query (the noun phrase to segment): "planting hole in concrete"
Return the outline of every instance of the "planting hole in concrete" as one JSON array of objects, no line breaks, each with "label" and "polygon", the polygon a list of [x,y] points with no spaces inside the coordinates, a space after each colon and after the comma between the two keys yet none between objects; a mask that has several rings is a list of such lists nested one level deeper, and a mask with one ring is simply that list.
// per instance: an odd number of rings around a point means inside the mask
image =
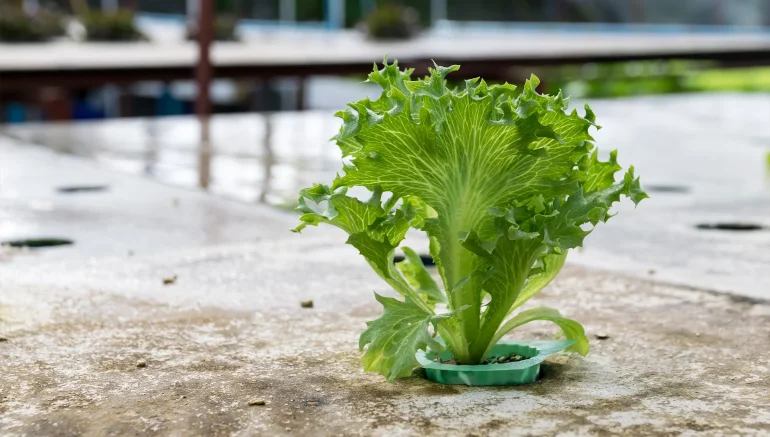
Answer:
[{"label": "planting hole in concrete", "polygon": [[39,248],[50,247],[75,244],[72,240],[57,238],[34,238],[32,239],[25,239],[5,241],[1,244],[18,248],[28,247],[26,248]]},{"label": "planting hole in concrete", "polygon": [[[421,260],[426,267],[429,266],[435,266],[435,261],[434,261],[432,256],[428,255],[420,254],[419,256]],[[394,256],[394,258],[393,262],[396,263],[404,261],[405,257],[402,255],[398,255],[398,254]]]},{"label": "planting hole in concrete", "polygon": [[760,225],[751,223],[727,222],[718,222],[716,223],[703,223],[696,226],[697,229],[706,230],[715,230],[738,231],[756,231],[764,229],[764,227]]},{"label": "planting hole in concrete", "polygon": [[66,186],[58,187],[57,190],[60,193],[64,193],[68,194],[72,193],[89,192],[95,192],[106,191],[109,187],[105,185],[86,185],[84,186]]},{"label": "planting hole in concrete", "polygon": [[664,193],[681,194],[690,193],[690,187],[682,185],[663,185],[645,184],[644,189],[649,192]]}]

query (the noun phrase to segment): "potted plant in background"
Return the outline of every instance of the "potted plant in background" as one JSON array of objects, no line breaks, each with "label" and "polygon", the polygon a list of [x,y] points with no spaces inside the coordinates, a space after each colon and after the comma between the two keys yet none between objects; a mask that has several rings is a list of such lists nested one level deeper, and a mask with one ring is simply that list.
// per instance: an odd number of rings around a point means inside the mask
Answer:
[{"label": "potted plant in background", "polygon": [[410,39],[418,35],[420,30],[419,21],[419,14],[416,9],[400,5],[395,3],[387,2],[374,8],[372,12],[366,17],[361,26],[368,38],[375,40],[405,40]]},{"label": "potted plant in background", "polygon": [[108,41],[113,42],[146,40],[146,38],[138,29],[135,24],[133,11],[127,10],[120,10],[113,12],[90,11],[81,18],[86,31],[86,39],[90,41]]},{"label": "potted plant in background", "polygon": [[62,16],[58,11],[48,8],[39,8],[33,15],[26,12],[18,5],[7,4],[5,5],[0,5],[0,42],[43,42],[64,34],[64,29]]},{"label": "potted plant in background", "polygon": [[[217,14],[214,20],[214,41],[238,41],[239,38],[236,32],[238,21],[237,16],[230,14],[225,14],[223,15]],[[197,40],[197,22],[188,22],[186,40]]]},{"label": "potted plant in background", "polygon": [[[214,33],[214,41],[238,41],[237,28],[239,19],[236,13],[236,6],[234,0],[217,0],[215,4]],[[197,40],[197,21],[189,21],[187,27],[187,33],[186,38],[189,40]]]},{"label": "potted plant in background", "polygon": [[[355,246],[373,268],[402,298],[375,296],[385,309],[380,319],[369,322],[359,341],[364,369],[383,374],[390,381],[410,375],[415,367],[425,366],[428,378],[441,382],[474,385],[514,384],[534,381],[540,362],[548,355],[563,349],[585,355],[590,347],[581,325],[550,308],[518,309],[547,285],[561,269],[570,249],[580,247],[594,226],[611,218],[610,205],[626,196],[636,203],[647,197],[631,167],[615,182],[615,173],[621,170],[614,151],[608,161],[601,161],[588,129],[596,126],[594,114],[586,104],[584,117],[568,109],[568,98],[537,93],[538,79],[532,75],[520,92],[510,84],[491,86],[479,79],[468,80],[458,89],[447,88],[446,76],[460,67],[435,67],[424,80],[411,80],[412,70],[399,70],[396,62],[387,64],[371,73],[368,79],[384,89],[378,100],[361,99],[335,115],[344,120],[336,141],[348,163],[331,185],[317,185],[300,191],[299,210],[303,213],[297,233],[307,226],[328,223],[349,233],[348,244]],[[557,324],[566,340],[555,342],[503,342],[501,337],[522,324],[543,319]],[[394,265],[395,252],[410,228],[425,232],[443,286],[436,283],[415,252],[404,247],[404,260]],[[352,187],[364,187],[373,193],[367,201],[347,194]]]},{"label": "potted plant in background", "polygon": [[[86,0],[69,0],[71,9],[82,27],[82,32],[70,28],[70,34],[77,35],[82,33],[84,38],[89,41],[118,42],[146,40],[146,36],[139,31],[135,24],[133,11],[129,9],[120,9],[115,11],[107,12],[92,10],[88,5]],[[70,25],[71,28],[78,27],[74,25]]]}]

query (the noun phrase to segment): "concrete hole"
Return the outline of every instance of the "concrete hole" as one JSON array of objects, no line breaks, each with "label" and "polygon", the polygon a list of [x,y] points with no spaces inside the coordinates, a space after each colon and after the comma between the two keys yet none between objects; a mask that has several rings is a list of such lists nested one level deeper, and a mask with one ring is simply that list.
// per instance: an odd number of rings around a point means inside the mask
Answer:
[{"label": "concrete hole", "polygon": [[68,239],[58,238],[32,238],[28,239],[23,239],[4,241],[0,244],[7,246],[18,248],[41,248],[68,245],[74,244],[74,241]]},{"label": "concrete hole", "polygon": [[106,191],[109,187],[106,185],[84,185],[82,186],[66,186],[58,187],[57,190],[59,193],[68,194],[86,192],[97,192]]},{"label": "concrete hole", "polygon": [[713,223],[703,223],[696,225],[696,228],[702,230],[713,230],[736,231],[757,231],[765,229],[764,226],[752,223],[730,222],[717,222]]},{"label": "concrete hole", "polygon": [[[419,256],[423,263],[426,267],[435,266],[435,262],[432,256],[431,255],[419,254]],[[405,260],[405,257],[402,255],[395,255],[394,258],[393,262],[396,263],[401,262]]]},{"label": "concrete hole", "polygon": [[690,187],[683,185],[677,185],[655,184],[644,184],[643,188],[645,191],[657,193],[685,194],[691,191]]}]

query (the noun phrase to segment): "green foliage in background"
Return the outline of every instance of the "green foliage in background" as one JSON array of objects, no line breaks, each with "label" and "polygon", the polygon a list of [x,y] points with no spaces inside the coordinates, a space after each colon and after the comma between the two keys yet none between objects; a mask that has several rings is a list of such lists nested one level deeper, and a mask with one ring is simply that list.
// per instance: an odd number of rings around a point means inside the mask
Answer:
[{"label": "green foliage in background", "polygon": [[46,9],[42,9],[34,16],[28,16],[18,5],[0,5],[0,41],[7,42],[36,42],[45,41],[63,34],[62,16],[56,12]]},{"label": "green foliage in background", "polygon": [[547,92],[555,92],[562,88],[574,97],[589,98],[606,98],[693,92],[763,92],[770,91],[770,68],[763,67],[755,68],[727,69],[715,68],[711,63],[691,61],[674,60],[670,61],[645,61],[610,64],[592,64],[581,66],[571,66],[542,69],[539,74],[546,79],[542,89]]},{"label": "green foliage in background", "polygon": [[714,69],[693,73],[688,76],[685,81],[685,86],[689,89],[696,91],[735,91],[758,92],[766,92],[770,91],[770,68],[764,67],[757,67],[755,68],[731,69]]},{"label": "green foliage in background", "polygon": [[[324,0],[304,0],[297,2],[296,8],[296,21],[323,21],[324,17]],[[355,4],[356,2],[347,1],[345,7],[349,9],[351,3]]]},{"label": "green foliage in background", "polygon": [[82,21],[87,33],[87,39],[91,41],[134,41],[144,39],[144,37],[135,26],[133,12],[128,10],[120,10],[114,13],[103,13],[98,11],[90,10],[81,17]]},{"label": "green foliage in background", "polygon": [[408,39],[416,36],[419,31],[419,15],[416,9],[405,7],[393,2],[387,2],[378,6],[366,17],[365,24],[367,34],[370,38],[377,39]]},{"label": "green foliage in background", "polygon": [[237,0],[215,0],[215,7],[214,11],[218,14],[233,14],[237,12],[236,8],[237,4]]},{"label": "green foliage in background", "polygon": [[[431,0],[375,0],[370,3],[376,7],[374,8],[390,5],[398,5],[411,8],[415,10],[420,21],[420,26],[428,26],[430,23],[430,6]],[[298,0],[296,6],[296,17],[297,21],[323,21],[325,12],[324,4],[325,0]],[[373,10],[365,10],[366,3],[359,0],[349,0],[345,2],[345,28],[353,28],[365,21],[367,16],[371,14]]]},{"label": "green foliage in background", "polygon": [[[237,16],[232,14],[217,14],[214,20],[213,29],[215,41],[237,41],[238,39],[236,32],[238,21],[239,21]],[[193,40],[197,39],[197,22],[195,23],[189,23],[187,31],[187,40]]]}]

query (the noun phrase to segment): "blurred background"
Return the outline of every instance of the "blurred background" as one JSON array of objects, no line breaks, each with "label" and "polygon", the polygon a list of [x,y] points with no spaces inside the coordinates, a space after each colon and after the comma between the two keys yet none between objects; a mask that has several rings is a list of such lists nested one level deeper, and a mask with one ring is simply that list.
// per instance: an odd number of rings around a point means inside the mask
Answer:
[{"label": "blurred background", "polygon": [[[203,188],[240,200],[292,207],[297,189],[317,180],[329,180],[339,168],[339,153],[325,141],[337,131],[339,121],[330,115],[355,99],[379,96],[378,87],[362,83],[373,64],[387,54],[424,75],[433,60],[441,64],[460,63],[463,67],[454,79],[482,76],[489,81],[520,83],[534,73],[541,77],[540,91],[553,94],[560,90],[576,99],[618,99],[655,95],[683,96],[698,93],[738,93],[762,95],[770,90],[769,46],[770,0],[393,0],[0,0],[0,132],[64,152],[89,157],[117,170],[143,174],[171,184]],[[675,97],[655,104],[683,104],[686,112],[700,108]],[[210,23],[208,34],[198,32],[201,23]],[[208,123],[200,130],[196,110]],[[641,100],[620,110],[640,108]]]},{"label": "blurred background", "polygon": [[[393,0],[0,0],[0,133],[62,152],[91,158],[114,170],[145,175],[169,184],[205,189],[226,197],[293,208],[297,189],[316,181],[328,181],[340,167],[338,150],[327,142],[340,126],[331,113],[362,97],[379,97],[378,87],[363,82],[372,65],[387,54],[424,75],[432,62],[463,65],[453,80],[481,76],[490,81],[520,83],[534,73],[541,77],[540,91],[553,94],[561,90],[576,100],[599,99],[599,121],[618,118],[624,137],[610,137],[611,147],[630,148],[633,159],[650,160],[651,171],[670,171],[647,155],[636,158],[640,146],[636,129],[645,135],[657,116],[670,121],[674,111],[681,125],[692,114],[703,112],[701,124],[714,126],[716,113],[730,130],[743,120],[751,120],[758,136],[767,135],[767,93],[770,89],[770,0]],[[651,181],[667,194],[684,190],[677,181]],[[744,108],[740,113],[722,114],[714,106]],[[651,140],[671,144],[671,136]],[[762,173],[744,185],[755,186]],[[716,183],[710,194],[725,187]],[[634,113],[634,120],[619,116]]]},{"label": "blurred background", "polygon": [[[575,97],[620,97],[636,95],[714,91],[767,91],[770,87],[769,68],[738,68],[762,66],[764,60],[745,56],[736,63],[735,53],[696,57],[705,47],[690,47],[678,60],[651,39],[648,53],[617,53],[613,60],[602,46],[590,47],[598,36],[608,40],[631,33],[653,35],[704,35],[766,33],[770,24],[770,2],[761,0],[457,0],[213,0],[214,40],[239,47],[228,47],[230,71],[220,71],[212,87],[213,112],[222,113],[340,108],[362,92],[355,84],[364,78],[363,57],[370,62],[381,59],[389,47],[377,47],[380,42],[409,41],[424,56],[401,56],[404,61],[422,61],[448,51],[453,36],[470,35],[482,46],[486,40],[529,45],[539,56],[493,56],[471,73],[498,80],[520,81],[534,71],[544,80],[543,91],[554,92],[560,89]],[[3,71],[4,85],[0,90],[0,121],[10,123],[192,114],[197,90],[189,67],[183,71],[171,71],[193,61],[188,42],[195,39],[200,0],[0,0],[0,43],[24,44],[15,51],[6,46],[0,69],[17,69],[16,76],[26,76],[23,85]],[[281,62],[253,59],[254,53],[277,45],[290,51],[309,42],[323,47],[325,61],[292,72],[288,60]],[[543,36],[560,34],[564,42],[574,42],[569,35],[591,35],[581,59],[536,59],[549,53],[535,41]],[[453,62],[479,56],[470,46],[452,53]],[[30,64],[27,69],[12,64],[22,55]],[[69,77],[62,78],[61,63],[67,64]],[[111,42],[108,50],[87,47]],[[300,63],[306,53],[296,53],[294,63]],[[602,58],[600,63],[588,63],[592,58]],[[161,61],[164,53],[170,54],[165,64]],[[44,75],[46,66],[54,77]],[[371,49],[362,54],[362,44]]]},{"label": "blurred background", "polygon": [[[374,64],[388,55],[421,77],[433,63],[463,65],[450,82],[481,76],[488,81],[520,84],[534,72],[541,80],[539,92],[554,94],[562,89],[579,111],[588,99],[604,128],[595,133],[602,159],[617,148],[622,166],[634,163],[651,198],[634,214],[620,214],[570,260],[728,289],[767,290],[770,231],[770,0],[0,0],[0,137],[24,147],[39,146],[90,160],[108,171],[139,176],[182,188],[208,191],[211,195],[288,210],[296,207],[297,190],[317,182],[329,182],[341,168],[341,155],[330,140],[341,124],[332,114],[354,100],[379,97],[379,87],[363,82]],[[23,237],[35,230],[18,213],[0,223],[0,241]],[[108,185],[93,181],[85,186],[64,187],[56,196],[109,190]]]}]

